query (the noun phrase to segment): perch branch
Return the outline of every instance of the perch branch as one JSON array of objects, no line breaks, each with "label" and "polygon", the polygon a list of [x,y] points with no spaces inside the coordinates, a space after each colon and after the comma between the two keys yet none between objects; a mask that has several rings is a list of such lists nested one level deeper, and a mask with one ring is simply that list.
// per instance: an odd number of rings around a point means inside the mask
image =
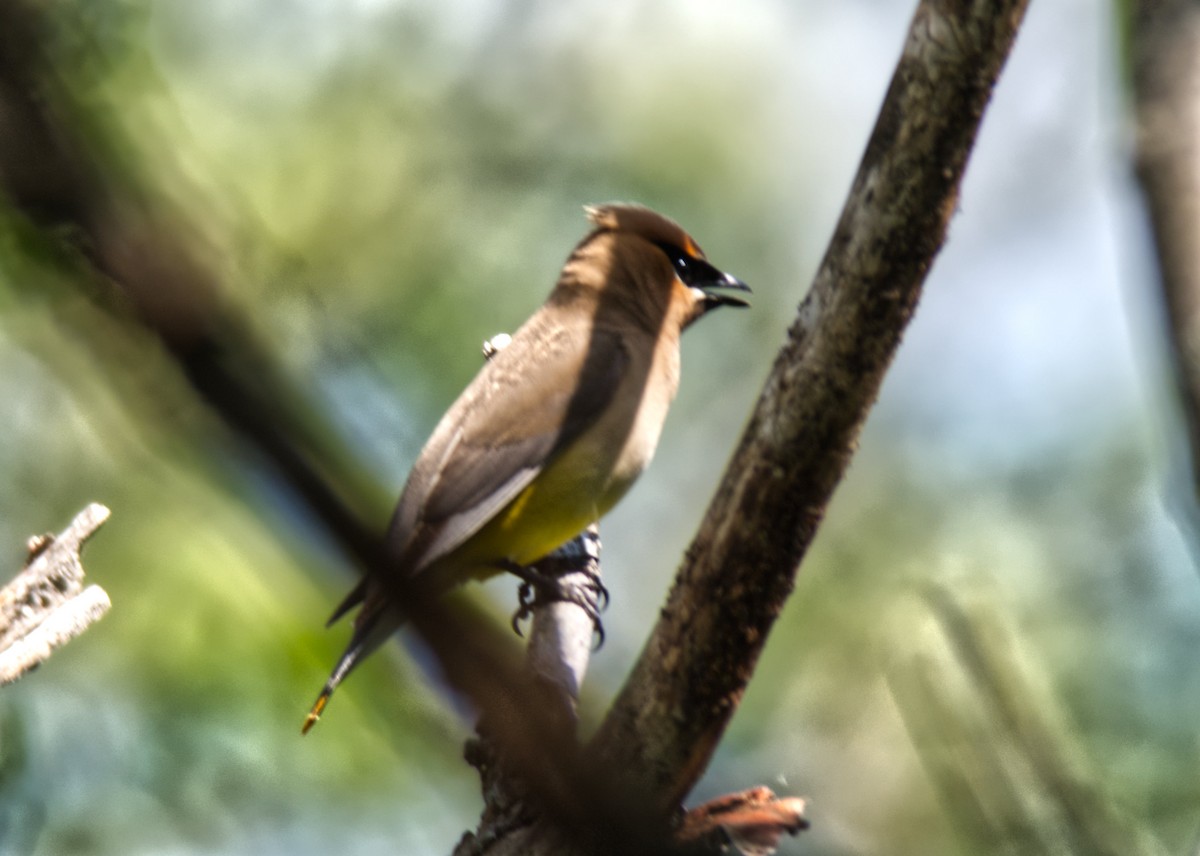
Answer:
[{"label": "perch branch", "polygon": [[[531,696],[526,703],[542,710],[542,723],[555,729],[554,742],[576,747],[577,701],[589,660],[595,626],[593,618],[601,606],[598,588],[594,584],[599,576],[599,531],[594,525],[540,563],[548,574],[558,576],[560,585],[575,591],[589,606],[561,600],[534,604],[525,667]],[[485,806],[476,832],[465,835],[454,850],[454,856],[478,856],[525,852],[529,840],[538,840],[544,832],[533,824],[542,805],[536,794],[531,798],[522,771],[505,762],[504,744],[490,739],[491,720],[481,718],[477,737],[467,743],[465,759],[480,772]]]}]

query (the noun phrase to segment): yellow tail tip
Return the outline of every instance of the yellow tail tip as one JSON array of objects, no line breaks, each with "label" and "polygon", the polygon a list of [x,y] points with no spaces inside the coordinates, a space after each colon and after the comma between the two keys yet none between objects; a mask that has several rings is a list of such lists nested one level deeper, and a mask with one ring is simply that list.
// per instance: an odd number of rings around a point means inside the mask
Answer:
[{"label": "yellow tail tip", "polygon": [[301,732],[302,735],[306,735],[320,718],[328,699],[328,695],[323,694],[317,700],[308,714],[302,727]]}]

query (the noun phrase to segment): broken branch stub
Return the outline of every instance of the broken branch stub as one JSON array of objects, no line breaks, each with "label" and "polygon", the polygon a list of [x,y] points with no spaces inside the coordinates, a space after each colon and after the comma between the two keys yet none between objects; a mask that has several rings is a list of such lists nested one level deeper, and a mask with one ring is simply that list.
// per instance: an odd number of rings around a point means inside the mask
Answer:
[{"label": "broken branch stub", "polygon": [[53,651],[81,633],[107,612],[111,605],[108,595],[100,586],[83,586],[84,571],[80,557],[81,546],[110,516],[109,508],[94,502],[80,512],[62,534],[31,537],[26,567],[0,592],[0,685],[11,683],[43,662]]}]

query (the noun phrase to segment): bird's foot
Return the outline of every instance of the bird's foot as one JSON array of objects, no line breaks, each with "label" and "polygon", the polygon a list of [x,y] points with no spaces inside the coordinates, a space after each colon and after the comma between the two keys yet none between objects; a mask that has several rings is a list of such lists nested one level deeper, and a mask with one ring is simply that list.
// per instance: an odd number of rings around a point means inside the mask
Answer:
[{"label": "bird's foot", "polygon": [[581,567],[577,559],[551,555],[532,566],[505,565],[504,569],[522,580],[518,593],[518,608],[510,621],[516,635],[523,636],[520,623],[532,615],[535,609],[556,602],[572,603],[582,609],[593,623],[597,637],[596,649],[603,645],[605,634],[599,613],[608,607],[609,594],[601,579],[595,563],[587,562]]}]

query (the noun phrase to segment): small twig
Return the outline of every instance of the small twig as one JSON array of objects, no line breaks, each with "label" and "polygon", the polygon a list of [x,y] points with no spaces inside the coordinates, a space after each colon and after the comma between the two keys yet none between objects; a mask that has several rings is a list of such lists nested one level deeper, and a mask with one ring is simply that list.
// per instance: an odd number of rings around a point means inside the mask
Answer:
[{"label": "small twig", "polygon": [[678,837],[681,842],[692,842],[719,847],[730,845],[744,856],[767,856],[775,852],[784,833],[794,835],[810,826],[806,816],[807,800],[797,797],[777,797],[768,787],[758,787],[720,797],[688,811],[679,829]]},{"label": "small twig", "polygon": [[59,536],[43,535],[30,538],[27,565],[0,593],[0,685],[10,683],[35,668],[56,649],[81,633],[107,612],[111,605],[108,594],[99,586],[83,587],[84,570],[80,558],[81,545],[108,519],[110,512],[105,506],[94,503],[84,509]]}]

